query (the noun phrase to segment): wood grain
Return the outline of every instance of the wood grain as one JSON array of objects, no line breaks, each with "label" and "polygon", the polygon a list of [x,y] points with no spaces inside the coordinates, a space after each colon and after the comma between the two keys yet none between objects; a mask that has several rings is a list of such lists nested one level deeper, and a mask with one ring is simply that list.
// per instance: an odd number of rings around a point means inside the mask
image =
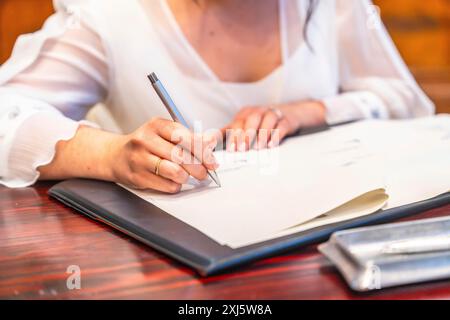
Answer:
[{"label": "wood grain", "polygon": [[[356,294],[350,290],[334,267],[312,246],[284,255],[264,260],[226,274],[202,279],[188,268],[106,226],[85,217],[49,198],[46,193],[52,183],[40,183],[34,187],[19,189],[0,188],[0,299],[450,299],[450,280],[396,288],[368,294]],[[68,290],[66,284],[67,275],[66,270],[69,265],[78,265],[81,269],[81,290]],[[450,215],[450,205],[419,215],[414,219]]]}]

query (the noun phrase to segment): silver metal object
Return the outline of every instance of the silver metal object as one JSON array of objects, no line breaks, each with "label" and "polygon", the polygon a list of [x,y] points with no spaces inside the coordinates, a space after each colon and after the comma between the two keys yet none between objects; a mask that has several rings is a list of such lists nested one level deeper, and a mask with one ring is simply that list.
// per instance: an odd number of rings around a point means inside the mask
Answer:
[{"label": "silver metal object", "polygon": [[389,254],[413,254],[431,252],[446,251],[450,251],[450,235],[444,235],[446,236],[430,237],[418,238],[399,241],[388,244],[382,249],[382,253]]},{"label": "silver metal object", "polygon": [[[167,110],[171,116],[173,120],[181,124],[187,128],[190,128],[181,113],[178,109],[163,85],[154,72],[147,76],[151,83],[157,94],[165,106]],[[221,188],[221,184],[219,178],[215,170],[207,170],[208,174],[215,183]]]},{"label": "silver metal object", "polygon": [[[425,239],[445,239],[449,236],[450,228],[450,217],[439,218],[383,225],[343,231],[333,234],[328,242],[319,246],[319,250],[333,262],[340,271],[352,289],[358,291],[367,291],[407,284],[450,278],[450,250],[428,250]],[[401,242],[404,251],[409,248],[408,252],[386,252],[386,248],[397,248]],[[413,244],[417,241],[421,241],[425,245],[420,248],[407,247],[406,243]],[[427,243],[436,247],[437,240]]]}]

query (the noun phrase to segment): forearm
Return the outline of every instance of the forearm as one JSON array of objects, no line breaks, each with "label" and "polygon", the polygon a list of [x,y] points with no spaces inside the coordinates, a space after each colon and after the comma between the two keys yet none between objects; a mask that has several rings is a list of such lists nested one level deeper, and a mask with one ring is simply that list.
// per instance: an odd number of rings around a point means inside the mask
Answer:
[{"label": "forearm", "polygon": [[80,126],[73,138],[67,141],[60,141],[56,146],[56,152],[52,162],[47,165],[39,167],[40,176],[40,180],[58,180],[78,177],[79,178],[87,178],[114,181],[112,170],[112,162],[114,158],[114,150],[119,149],[115,146],[121,141],[122,136],[86,126]]},{"label": "forearm", "polygon": [[[51,163],[39,168],[40,179],[51,179],[86,178],[117,182],[138,189],[151,189],[171,193],[176,193],[181,189],[181,185],[187,182],[190,176],[200,180],[207,179],[207,170],[214,170],[218,168],[212,153],[216,143],[215,138],[199,135],[195,135],[181,125],[168,120],[153,118],[132,133],[125,135],[118,135],[89,127],[81,126],[71,140],[59,142],[56,147],[56,154]],[[196,159],[207,159],[207,162],[195,163],[190,162],[193,154]],[[192,148],[200,144],[201,148]],[[178,155],[177,159],[172,159],[174,155]],[[184,148],[179,148],[181,144]]]}]

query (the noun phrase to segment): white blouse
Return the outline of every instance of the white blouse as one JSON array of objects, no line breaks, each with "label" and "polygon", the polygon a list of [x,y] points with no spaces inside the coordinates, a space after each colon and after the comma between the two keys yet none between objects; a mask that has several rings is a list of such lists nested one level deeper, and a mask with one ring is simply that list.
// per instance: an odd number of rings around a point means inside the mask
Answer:
[{"label": "white blouse", "polygon": [[165,84],[191,126],[199,129],[220,128],[228,123],[241,107],[249,105],[267,105],[314,99],[323,101],[327,109],[327,123],[332,124],[356,119],[379,118],[404,118],[431,115],[434,110],[433,104],[423,93],[404,64],[369,1],[328,0],[319,2],[308,28],[308,45],[303,38],[303,28],[308,0],[280,0],[280,23],[283,64],[259,81],[248,83],[221,82],[184,36],[165,0],[55,0],[56,13],[47,20],[41,31],[19,37],[10,59],[0,69],[0,183],[10,187],[20,187],[32,184],[40,177],[36,168],[52,161],[56,143],[72,137],[92,106],[102,101],[89,116],[102,128],[124,133],[132,131],[154,116],[169,117],[145,76],[155,71]]}]

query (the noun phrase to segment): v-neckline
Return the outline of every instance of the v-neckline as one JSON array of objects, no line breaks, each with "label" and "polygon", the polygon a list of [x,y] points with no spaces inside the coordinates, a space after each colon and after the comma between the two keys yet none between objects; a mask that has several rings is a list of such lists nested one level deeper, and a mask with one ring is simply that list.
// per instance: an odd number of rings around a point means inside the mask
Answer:
[{"label": "v-neckline", "polygon": [[[278,0],[280,43],[282,61],[280,65],[279,65],[262,78],[255,81],[247,82],[224,81],[216,74],[190,42],[185,35],[166,0],[160,0],[164,12],[168,20],[176,35],[190,55],[201,67],[212,80],[223,85],[227,85],[231,86],[235,85],[244,86],[255,86],[263,83],[269,80],[282,71],[288,61],[295,53],[288,58],[286,43],[287,32],[285,24],[286,24],[285,10],[285,0]],[[298,51],[301,48],[297,48]]]}]

